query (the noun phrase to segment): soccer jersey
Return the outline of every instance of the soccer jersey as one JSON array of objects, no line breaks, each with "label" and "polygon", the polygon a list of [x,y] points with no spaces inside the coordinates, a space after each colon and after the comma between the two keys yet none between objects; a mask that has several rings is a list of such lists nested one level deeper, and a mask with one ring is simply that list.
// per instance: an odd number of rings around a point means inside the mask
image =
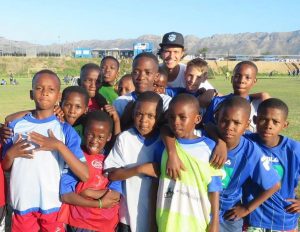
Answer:
[{"label": "soccer jersey", "polygon": [[[179,72],[175,80],[167,83],[167,86],[172,88],[176,88],[181,87],[179,88],[184,88],[186,87],[185,78],[186,65],[180,63],[179,66],[180,67]],[[205,88],[206,90],[210,89],[214,89],[214,88],[206,79],[206,81],[201,83],[199,87],[199,89],[201,88]]]},{"label": "soccer jersey", "polygon": [[[140,175],[131,177],[123,181],[123,195],[120,202],[120,222],[130,226],[131,231],[142,231],[144,232],[151,231],[150,225],[155,225],[155,198],[156,192],[154,187],[157,181],[156,179],[145,175]],[[150,162],[160,162],[161,153],[156,152],[162,145],[162,143],[158,133],[151,138],[146,139],[140,135],[136,129],[132,128],[121,133],[118,137],[113,148],[105,161],[105,169],[114,168],[129,168]]]},{"label": "soccer jersey", "polygon": [[[75,227],[80,228],[104,232],[110,232],[114,231],[117,224],[119,220],[118,217],[118,213],[119,205],[109,208],[95,208],[79,206],[75,205],[63,204],[59,216],[59,221],[60,221]],[[96,155],[89,155],[85,153],[85,158],[86,158],[89,171],[89,179],[85,182],[77,182],[76,189],[75,191],[77,194],[81,192],[86,189],[103,190],[108,188],[109,180],[102,175],[103,169],[104,155],[100,154]],[[61,191],[66,192],[62,189],[66,188],[65,183],[69,183],[70,179],[68,175],[63,175],[61,183]],[[119,180],[119,193],[121,190],[121,183]]]},{"label": "soccer jersey", "polygon": [[114,100],[116,100],[118,98],[118,94],[116,92],[114,88],[114,86],[106,85],[102,85],[100,89],[99,88],[99,93],[107,100],[108,104],[112,104]]},{"label": "soccer jersey", "polygon": [[228,151],[228,157],[223,167],[224,174],[224,178],[222,180],[223,190],[220,195],[220,221],[223,221],[223,216],[226,211],[230,209],[237,204],[241,202],[242,196],[242,187],[248,178],[254,183],[260,186],[261,190],[267,190],[274,186],[279,181],[279,177],[274,169],[270,165],[269,161],[260,148],[253,142],[246,138],[242,136],[238,146],[232,150]]},{"label": "soccer jersey", "polygon": [[[136,92],[132,92],[128,94],[123,96],[118,97],[113,103],[113,104],[115,108],[118,113],[119,116],[121,117],[127,104],[132,101],[136,101],[137,97],[137,96]],[[164,94],[159,94],[161,97],[163,101],[163,109],[165,112],[168,108],[169,104],[171,100],[172,99],[168,96]]]},{"label": "soccer jersey", "polygon": [[186,171],[181,172],[181,179],[175,181],[169,178],[166,174],[166,165],[168,156],[165,150],[163,154],[161,165],[161,173],[157,198],[157,210],[156,212],[158,228],[159,231],[206,231],[210,220],[211,205],[208,196],[208,192],[216,192],[221,191],[221,171],[213,169],[209,164],[209,160],[213,149],[215,145],[213,141],[206,137],[201,137],[194,139],[178,139],[176,143],[176,149],[180,159],[186,167]]},{"label": "soccer jersey", "polygon": [[[202,123],[206,124],[207,123],[211,122],[215,124],[216,124],[215,115],[215,114],[221,105],[220,103],[221,103],[225,100],[230,98],[231,97],[236,96],[232,93],[224,96],[217,96],[213,98],[210,104],[206,110],[202,120]],[[250,124],[248,129],[252,132],[255,132],[256,130],[256,126],[253,120],[253,117],[258,114],[257,113],[258,106],[261,101],[261,100],[256,99],[254,100],[250,99],[250,97],[245,98],[249,101],[251,109],[250,118]]]},{"label": "soccer jersey", "polygon": [[[59,198],[59,183],[63,169],[67,167],[64,160],[57,151],[35,151],[33,160],[19,157],[15,158],[11,169],[10,182],[10,192],[11,202],[14,212],[21,215],[32,212],[39,212],[45,214],[53,213],[58,211],[61,205],[61,202]],[[57,118],[53,115],[47,118],[39,120],[33,117],[31,113],[22,118],[14,121],[8,126],[13,129],[13,138],[8,141],[4,148],[3,155],[5,155],[8,148],[10,148],[18,138],[19,134],[20,134],[24,140],[27,136],[27,133],[34,131],[45,136],[48,136],[48,130],[51,129],[55,137],[66,145],[79,160],[86,161],[80,147],[80,139],[78,135],[69,124],[59,122]],[[39,146],[31,142],[30,142],[30,149]]]},{"label": "soccer jersey", "polygon": [[[268,147],[262,144],[258,134],[251,134],[247,136],[258,144],[263,151],[266,158],[269,161],[280,177],[281,183],[281,187],[272,197],[267,200],[249,215],[247,219],[250,226],[263,228],[282,231],[291,230],[297,228],[298,222],[299,214],[295,213],[289,213],[284,209],[292,203],[285,200],[289,198],[295,199],[295,189],[297,188],[300,172],[300,143],[281,135],[281,141],[276,147]],[[260,188],[253,183],[248,183],[245,187],[245,192],[247,193],[246,202],[250,201],[259,194],[259,190]]]}]

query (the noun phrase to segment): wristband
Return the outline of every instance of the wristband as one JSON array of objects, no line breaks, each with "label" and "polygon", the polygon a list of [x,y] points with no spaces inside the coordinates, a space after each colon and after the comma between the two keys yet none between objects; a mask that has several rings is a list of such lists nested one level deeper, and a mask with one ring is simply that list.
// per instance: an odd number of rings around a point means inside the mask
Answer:
[{"label": "wristband", "polygon": [[101,198],[98,199],[99,207],[100,208],[102,208],[102,202]]}]

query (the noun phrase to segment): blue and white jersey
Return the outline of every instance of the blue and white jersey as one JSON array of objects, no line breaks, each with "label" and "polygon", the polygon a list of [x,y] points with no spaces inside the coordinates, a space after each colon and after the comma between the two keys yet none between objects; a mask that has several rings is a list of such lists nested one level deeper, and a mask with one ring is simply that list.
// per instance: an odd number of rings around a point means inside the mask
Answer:
[{"label": "blue and white jersey", "polygon": [[260,186],[261,190],[267,190],[274,186],[275,184],[279,182],[279,177],[275,171],[270,164],[269,159],[265,156],[260,148],[252,141],[242,136],[239,145],[235,148],[229,151],[228,152],[228,157],[225,163],[223,168],[224,172],[224,176],[222,180],[223,190],[220,195],[220,221],[222,221],[225,212],[230,209],[242,200],[242,187],[245,182],[249,181],[256,184]]},{"label": "blue and white jersey", "polygon": [[[61,156],[57,151],[35,151],[33,154],[33,159],[28,159],[19,157],[14,159],[11,171],[10,180],[10,191],[11,203],[15,213],[22,215],[32,212],[39,212],[46,214],[58,211],[61,205],[61,202],[59,196],[59,183],[63,171],[67,166]],[[8,148],[9,149],[18,138],[20,133],[25,140],[28,133],[33,131],[48,137],[48,130],[51,129],[55,137],[67,146],[79,160],[84,161],[86,160],[80,147],[80,138],[73,128],[69,124],[59,122],[55,115],[51,116],[45,119],[39,120],[33,117],[31,113],[22,118],[14,121],[8,126],[13,129],[13,138],[4,146],[3,155],[4,157]],[[30,150],[39,146],[31,142]]]},{"label": "blue and white jersey", "polygon": [[[154,178],[144,175],[140,175],[138,176],[134,176],[127,179],[122,183],[123,193],[120,203],[120,222],[130,226],[132,231],[149,231],[150,227],[149,227],[151,220],[155,220],[155,213],[151,214],[151,210],[156,204],[152,196],[153,186],[157,180]],[[105,160],[104,165],[104,169],[117,168],[122,168],[120,167],[129,168],[151,162],[155,162],[160,163],[161,159],[161,152],[157,152],[162,150],[162,142],[158,133],[152,137],[147,139],[140,135],[138,131],[134,128],[132,128],[121,133],[117,138],[113,148]]]},{"label": "blue and white jersey", "polygon": [[[136,101],[137,97],[137,96],[136,92],[131,92],[126,95],[118,97],[113,103],[113,105],[118,113],[119,116],[121,117],[124,111],[127,104],[132,101]],[[159,94],[161,97],[163,101],[163,109],[165,112],[168,108],[169,104],[171,100],[171,97],[167,95],[163,94]]]},{"label": "blue and white jersey", "polygon": [[[297,227],[298,223],[299,214],[295,213],[289,213],[284,209],[292,203],[285,200],[289,198],[296,199],[295,192],[298,184],[300,173],[300,143],[286,137],[281,136],[280,144],[274,147],[268,147],[262,144],[258,134],[251,134],[246,136],[256,142],[263,151],[269,161],[280,177],[281,183],[281,189],[275,193],[272,197],[267,200],[249,215],[247,218],[249,225],[262,228],[281,231],[292,230]],[[243,199],[247,202],[252,200],[259,193],[259,189],[257,185],[253,183],[248,183],[245,187],[245,193],[248,195]]]}]

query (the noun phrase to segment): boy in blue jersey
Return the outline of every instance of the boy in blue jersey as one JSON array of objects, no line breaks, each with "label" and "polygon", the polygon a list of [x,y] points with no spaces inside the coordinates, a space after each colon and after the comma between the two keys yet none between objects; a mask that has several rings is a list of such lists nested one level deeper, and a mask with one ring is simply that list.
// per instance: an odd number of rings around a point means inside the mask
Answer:
[{"label": "boy in blue jersey", "polygon": [[[281,183],[281,189],[275,193],[272,197],[267,200],[255,210],[247,216],[247,224],[249,224],[247,231],[256,231],[260,232],[273,231],[283,231],[296,232],[300,210],[300,202],[297,198],[295,192],[296,191],[300,174],[300,143],[284,136],[280,135],[281,131],[287,127],[288,107],[282,100],[271,98],[262,102],[258,108],[258,114],[256,119],[257,133],[248,135],[250,139],[256,142],[263,151],[267,160],[269,161],[280,177]],[[247,183],[244,190],[244,192],[248,195],[244,198],[245,202],[249,202],[258,195],[260,189],[255,183]]]},{"label": "boy in blue jersey", "polygon": [[78,135],[69,124],[59,122],[53,113],[54,107],[61,97],[60,90],[60,81],[57,75],[53,72],[49,70],[42,70],[35,74],[32,81],[32,89],[30,92],[31,99],[35,102],[36,109],[31,113],[10,123],[9,127],[13,129],[13,137],[4,145],[2,166],[5,171],[11,170],[10,181],[10,192],[11,202],[14,212],[12,223],[12,231],[38,231],[42,230],[53,231],[64,231],[62,223],[57,222],[57,214],[60,208],[61,204],[59,197],[59,183],[62,172],[66,165],[71,169],[73,173],[83,181],[88,180],[88,170],[85,164],[85,159],[80,147],[80,139]]},{"label": "boy in blue jersey", "polygon": [[209,161],[215,142],[204,136],[200,137],[194,134],[195,126],[201,121],[201,117],[199,113],[199,104],[196,98],[189,94],[180,94],[172,99],[169,107],[168,116],[169,125],[176,138],[176,148],[180,158],[188,170],[182,173],[180,180],[175,181],[166,176],[166,167],[167,155],[165,151],[162,156],[160,181],[157,199],[157,219],[159,231],[213,231],[217,232],[219,228],[219,193],[222,189],[221,180],[221,171],[212,169],[209,164]]},{"label": "boy in blue jersey", "polygon": [[[217,114],[217,122],[218,132],[220,136],[227,145],[228,156],[223,168],[225,176],[222,181],[223,190],[220,194],[220,232],[229,232],[242,231],[243,218],[254,210],[280,188],[279,177],[276,172],[271,166],[267,158],[256,144],[243,136],[243,135],[249,124],[250,108],[250,104],[245,98],[234,96],[223,101]],[[242,194],[242,186],[248,180],[252,183],[256,184],[260,187],[259,194],[249,202],[241,204]]]}]

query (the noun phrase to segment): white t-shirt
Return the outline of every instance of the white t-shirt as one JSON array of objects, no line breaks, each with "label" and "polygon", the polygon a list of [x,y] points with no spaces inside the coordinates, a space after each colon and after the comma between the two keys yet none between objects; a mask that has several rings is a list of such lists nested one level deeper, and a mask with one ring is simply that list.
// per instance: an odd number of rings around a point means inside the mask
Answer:
[{"label": "white t-shirt", "polygon": [[[180,87],[184,88],[186,87],[185,82],[185,78],[184,76],[186,68],[186,65],[180,63],[179,65],[180,69],[178,74],[175,80],[171,82],[168,82],[168,87],[175,88]],[[201,88],[205,88],[206,90],[213,89],[215,88],[206,80],[206,81],[200,84],[199,89]]]},{"label": "white t-shirt", "polygon": [[[137,98],[136,93],[134,92],[130,93],[129,93],[126,95],[118,97],[113,103],[113,105],[118,113],[119,116],[121,117],[127,104],[132,101],[135,101]],[[163,109],[165,112],[168,108],[169,104],[171,100],[171,97],[167,95],[164,94],[160,94],[161,97],[163,101]]]},{"label": "white t-shirt", "polygon": [[[131,177],[122,182],[123,195],[120,202],[120,222],[130,226],[131,231],[144,232],[150,231],[150,227],[155,221],[155,209],[156,201],[151,196],[152,186],[156,180],[154,178],[143,175]],[[104,169],[125,167],[128,168],[140,165],[145,163],[158,161],[156,155],[162,156],[161,154],[155,153],[156,149],[160,146],[162,146],[160,137],[152,138],[147,141],[133,128],[132,128],[123,132],[118,136],[114,146],[105,161]],[[151,214],[149,208],[153,208],[152,215]],[[152,198],[154,202],[151,201]]]}]

